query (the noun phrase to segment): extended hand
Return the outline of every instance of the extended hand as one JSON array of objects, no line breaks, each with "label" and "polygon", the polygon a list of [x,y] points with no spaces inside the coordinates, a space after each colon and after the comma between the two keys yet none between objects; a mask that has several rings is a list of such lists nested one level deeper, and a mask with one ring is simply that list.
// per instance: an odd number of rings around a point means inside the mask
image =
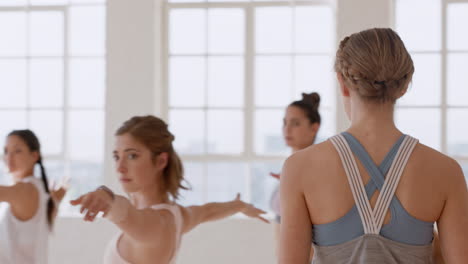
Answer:
[{"label": "extended hand", "polygon": [[269,223],[269,221],[260,215],[266,214],[266,212],[253,206],[254,205],[243,202],[240,198],[240,194],[237,194],[235,201],[242,203],[242,207],[241,212],[245,215],[252,218],[256,218],[266,223]]},{"label": "extended hand", "polygon": [[279,180],[280,178],[280,174],[278,174],[271,172],[270,175],[271,176]]},{"label": "extended hand", "polygon": [[74,206],[81,205],[80,213],[85,213],[84,221],[93,221],[99,212],[103,212],[105,217],[110,209],[113,200],[111,196],[106,191],[102,190],[95,190],[97,191],[90,192],[84,195],[83,195],[76,199],[69,202]]}]

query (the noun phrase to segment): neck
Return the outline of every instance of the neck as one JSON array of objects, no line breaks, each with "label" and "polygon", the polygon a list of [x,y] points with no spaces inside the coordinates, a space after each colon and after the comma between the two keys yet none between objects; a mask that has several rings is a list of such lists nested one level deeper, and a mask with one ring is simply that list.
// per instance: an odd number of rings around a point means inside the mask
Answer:
[{"label": "neck", "polygon": [[130,194],[131,200],[134,206],[138,209],[148,208],[149,207],[156,204],[166,203],[170,202],[169,198],[166,192],[157,187],[159,186],[163,186],[159,184],[155,184],[144,188],[136,192]]},{"label": "neck", "polygon": [[13,173],[10,174],[12,174],[14,183],[18,183],[19,182],[23,179],[29,176],[32,176],[33,174],[33,169],[29,169],[29,170],[22,171]]},{"label": "neck", "polygon": [[383,104],[362,102],[361,100],[355,100],[351,106],[351,126],[348,131],[359,137],[371,138],[378,139],[383,137],[387,138],[396,135],[400,135],[401,133],[396,127],[394,121],[394,105],[391,103],[387,103]]}]

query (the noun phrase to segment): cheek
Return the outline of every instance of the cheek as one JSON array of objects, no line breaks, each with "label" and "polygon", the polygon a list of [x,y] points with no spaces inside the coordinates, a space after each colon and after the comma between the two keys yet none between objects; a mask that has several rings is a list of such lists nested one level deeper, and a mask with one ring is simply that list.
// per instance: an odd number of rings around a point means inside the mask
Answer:
[{"label": "cheek", "polygon": [[154,174],[152,168],[149,164],[143,163],[136,163],[130,168],[129,166],[129,171],[133,176],[134,179],[138,182],[142,184],[148,184],[154,181],[155,176],[155,172]]}]

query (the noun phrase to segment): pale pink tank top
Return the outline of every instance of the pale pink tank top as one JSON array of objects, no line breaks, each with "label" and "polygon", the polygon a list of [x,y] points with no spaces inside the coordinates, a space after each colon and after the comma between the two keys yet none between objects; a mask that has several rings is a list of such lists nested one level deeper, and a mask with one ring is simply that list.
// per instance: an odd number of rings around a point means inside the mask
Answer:
[{"label": "pale pink tank top", "polygon": [[[172,257],[168,264],[175,264],[178,251],[180,246],[182,234],[183,217],[180,209],[177,205],[161,204],[151,206],[152,209],[157,210],[167,210],[173,214],[175,220],[176,234],[176,241],[174,252]],[[131,264],[122,258],[119,253],[117,248],[117,244],[119,240],[123,233],[120,233],[112,239],[109,243],[105,252],[104,257],[104,264]]]}]

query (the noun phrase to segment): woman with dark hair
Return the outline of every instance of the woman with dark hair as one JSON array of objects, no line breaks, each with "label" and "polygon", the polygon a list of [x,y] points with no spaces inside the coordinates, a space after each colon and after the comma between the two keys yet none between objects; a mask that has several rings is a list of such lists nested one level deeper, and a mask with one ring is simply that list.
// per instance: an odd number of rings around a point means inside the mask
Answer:
[{"label": "woman with dark hair", "polygon": [[[14,184],[10,186],[0,186],[0,264],[47,264],[48,246],[48,236],[52,228],[58,205],[65,193],[64,187],[50,194],[47,176],[43,165],[39,140],[31,130],[15,130],[8,135],[4,149],[4,161],[13,179]],[[41,178],[34,177],[34,169],[37,164],[40,168]]]},{"label": "woman with dark hair", "polygon": [[[286,144],[291,150],[293,154],[314,144],[321,122],[321,117],[318,110],[320,103],[320,95],[315,92],[311,93],[302,93],[302,99],[290,103],[286,109],[284,118],[283,119],[283,136]],[[279,186],[273,193],[271,200],[271,206],[276,216],[276,224],[274,224],[276,239],[278,245],[279,237],[281,214],[280,205]],[[281,174],[271,173],[271,176],[279,179]]]},{"label": "woman with dark hair", "polygon": [[164,121],[154,116],[137,116],[125,121],[115,134],[115,147],[113,153],[118,176],[124,190],[130,197],[115,195],[109,188],[102,186],[95,191],[85,194],[70,203],[76,206],[81,205],[80,212],[85,213],[85,221],[93,221],[99,212],[103,212],[107,219],[117,225],[120,230],[119,234],[110,242],[104,256],[104,263],[115,264],[123,264],[136,263],[142,264],[151,263],[171,264],[175,263],[182,236],[200,224],[224,218],[239,213],[268,222],[261,216],[265,212],[240,200],[239,194],[233,201],[221,203],[210,203],[198,206],[183,207],[176,203],[181,189],[187,189],[184,185],[184,172],[182,162],[173,147],[174,136],[169,131]]}]

